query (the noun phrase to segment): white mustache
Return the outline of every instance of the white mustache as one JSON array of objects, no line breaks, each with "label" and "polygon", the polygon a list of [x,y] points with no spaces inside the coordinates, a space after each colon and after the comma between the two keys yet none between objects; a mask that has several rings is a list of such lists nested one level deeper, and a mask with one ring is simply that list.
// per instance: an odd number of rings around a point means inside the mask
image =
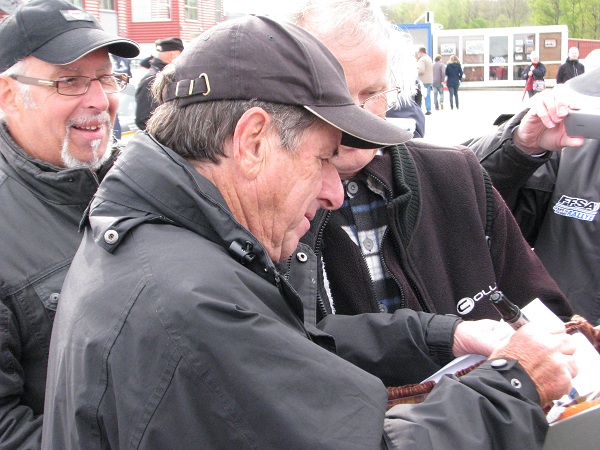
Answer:
[{"label": "white mustache", "polygon": [[67,125],[70,127],[73,126],[84,127],[94,125],[106,125],[112,127],[110,115],[105,111],[93,116],[79,118],[71,120]]}]

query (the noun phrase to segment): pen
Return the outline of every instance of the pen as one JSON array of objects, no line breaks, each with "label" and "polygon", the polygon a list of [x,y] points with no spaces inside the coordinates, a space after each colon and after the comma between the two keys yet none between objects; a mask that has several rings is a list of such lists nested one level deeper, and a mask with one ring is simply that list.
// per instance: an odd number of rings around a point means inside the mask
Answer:
[{"label": "pen", "polygon": [[495,291],[490,296],[490,300],[501,316],[503,320],[509,324],[514,330],[516,330],[529,321],[517,306],[513,303],[500,291]]}]

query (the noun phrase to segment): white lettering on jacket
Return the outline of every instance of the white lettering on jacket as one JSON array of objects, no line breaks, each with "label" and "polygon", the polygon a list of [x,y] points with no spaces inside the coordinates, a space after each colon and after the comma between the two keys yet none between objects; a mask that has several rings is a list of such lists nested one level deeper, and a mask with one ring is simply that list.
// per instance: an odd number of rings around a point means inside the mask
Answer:
[{"label": "white lettering on jacket", "polygon": [[467,297],[463,298],[457,302],[457,313],[463,316],[469,314],[474,308],[477,302],[484,298],[489,296],[493,292],[498,289],[496,284],[493,286],[488,286],[488,290],[484,289],[478,292],[472,297]]}]

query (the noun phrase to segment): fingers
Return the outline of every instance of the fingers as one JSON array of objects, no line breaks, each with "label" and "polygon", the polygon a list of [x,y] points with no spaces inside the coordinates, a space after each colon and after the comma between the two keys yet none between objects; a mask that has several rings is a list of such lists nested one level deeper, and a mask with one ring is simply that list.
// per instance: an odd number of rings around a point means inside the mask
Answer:
[{"label": "fingers", "polygon": [[534,97],[538,97],[532,106],[533,113],[537,115],[544,125],[548,128],[553,128],[563,120],[568,115],[569,109],[569,101],[568,97],[559,86],[553,89],[546,90]]},{"label": "fingers", "polygon": [[495,356],[516,359],[532,379],[536,386],[543,406],[556,399],[561,397],[570,391],[573,377],[577,375],[578,369],[574,356],[575,350],[575,343],[573,337],[563,332],[551,334],[535,324],[531,323],[520,328],[512,337],[506,346],[494,352]]}]

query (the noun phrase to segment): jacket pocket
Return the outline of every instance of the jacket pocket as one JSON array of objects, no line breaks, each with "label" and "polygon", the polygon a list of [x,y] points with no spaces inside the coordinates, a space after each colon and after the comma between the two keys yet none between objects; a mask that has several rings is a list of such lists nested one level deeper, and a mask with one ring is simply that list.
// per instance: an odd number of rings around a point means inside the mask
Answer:
[{"label": "jacket pocket", "polygon": [[69,265],[67,264],[58,269],[54,270],[46,275],[38,279],[36,282],[32,283],[32,287],[35,291],[40,300],[49,314],[53,317],[56,310],[60,295],[61,289],[69,267]]}]

